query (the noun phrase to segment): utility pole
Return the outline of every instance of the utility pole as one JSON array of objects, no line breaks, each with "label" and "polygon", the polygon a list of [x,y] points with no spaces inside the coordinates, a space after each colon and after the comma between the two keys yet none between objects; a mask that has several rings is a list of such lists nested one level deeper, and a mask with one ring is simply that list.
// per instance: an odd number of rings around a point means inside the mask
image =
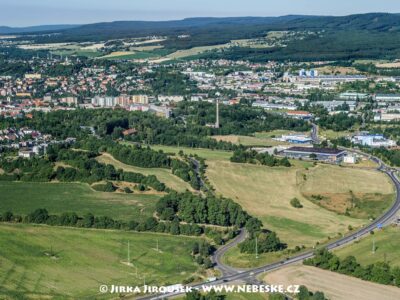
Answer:
[{"label": "utility pole", "polygon": [[375,248],[375,241],[373,238],[373,242],[372,253],[374,254],[376,249]]},{"label": "utility pole", "polygon": [[128,264],[130,264],[130,242],[128,239]]},{"label": "utility pole", "polygon": [[219,99],[216,99],[216,119],[215,128],[219,129],[218,128],[220,127],[219,114]]},{"label": "utility pole", "polygon": [[256,259],[258,259],[258,241],[256,236],[255,240],[256,252]]}]

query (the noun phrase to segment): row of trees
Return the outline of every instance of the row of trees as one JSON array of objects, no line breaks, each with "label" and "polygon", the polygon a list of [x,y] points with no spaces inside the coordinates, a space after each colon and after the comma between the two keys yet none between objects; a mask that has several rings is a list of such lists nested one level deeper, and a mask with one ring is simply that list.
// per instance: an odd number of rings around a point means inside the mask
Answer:
[{"label": "row of trees", "polygon": [[233,156],[230,158],[231,162],[240,163],[248,163],[255,164],[259,163],[270,167],[279,166],[290,167],[291,165],[289,161],[286,157],[281,159],[279,159],[274,156],[267,153],[257,153],[256,151],[252,150],[239,149],[235,151],[234,150]]},{"label": "row of trees", "polygon": [[359,264],[354,256],[349,256],[342,260],[334,254],[330,253],[327,249],[323,248],[316,251],[313,258],[305,260],[303,264],[313,266],[332,271],[356,277],[365,280],[387,285],[394,285],[400,287],[400,267],[395,267],[393,268],[388,264],[384,262],[378,262],[364,267]]},{"label": "row of trees", "polygon": [[171,158],[165,153],[161,151],[156,151],[149,148],[150,147],[144,148],[139,145],[126,146],[118,144],[114,144],[112,147],[108,147],[107,150],[118,160],[130,165],[148,168],[167,168],[171,169],[173,174],[185,181],[190,183],[193,188],[197,190],[200,188],[200,185],[194,169],[196,167],[190,162],[186,162],[182,160]]},{"label": "row of trees", "polygon": [[[74,212],[69,212],[58,215],[49,214],[49,212],[45,209],[36,209],[36,210],[24,216],[17,215],[10,211],[5,212],[0,215],[0,222],[30,223],[35,224],[44,224],[52,226],[64,226],[84,228],[109,229],[129,230],[141,232],[147,231],[172,234],[175,235],[199,236],[205,233],[205,228],[196,224],[181,224],[177,218],[172,221],[164,221],[160,222],[156,219],[151,217],[139,222],[135,220],[132,220],[128,222],[117,220],[107,216],[96,216],[90,213],[80,216]],[[213,229],[207,228],[208,233]]]}]

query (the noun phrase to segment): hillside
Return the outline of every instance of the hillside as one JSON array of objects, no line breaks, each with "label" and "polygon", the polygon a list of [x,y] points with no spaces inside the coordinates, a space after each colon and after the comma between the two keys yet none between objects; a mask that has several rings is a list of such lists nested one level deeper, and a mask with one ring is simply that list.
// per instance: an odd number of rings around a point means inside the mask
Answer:
[{"label": "hillside", "polygon": [[29,33],[44,32],[48,31],[52,32],[56,31],[69,29],[81,26],[79,25],[38,25],[40,26],[20,27],[16,27],[0,26],[0,34],[12,34]]},{"label": "hillside", "polygon": [[[400,57],[400,14],[371,13],[338,17],[332,16],[311,16],[293,15],[278,17],[246,17],[224,18],[194,18],[172,21],[124,21],[90,24],[62,30],[54,30],[58,35],[48,35],[24,36],[19,39],[32,39],[37,43],[102,41],[135,38],[149,36],[162,36],[167,38],[163,41],[156,42],[170,52],[177,50],[203,46],[222,45],[235,40],[260,40],[265,41],[266,47],[251,47],[245,43],[225,49],[216,49],[198,57],[202,58],[217,59],[221,58],[235,60],[245,59],[255,62],[264,62],[270,60],[295,60],[300,61],[329,60],[370,59],[376,58],[385,59],[395,59]],[[291,32],[282,39],[274,37],[269,39],[267,37],[275,32]]]}]

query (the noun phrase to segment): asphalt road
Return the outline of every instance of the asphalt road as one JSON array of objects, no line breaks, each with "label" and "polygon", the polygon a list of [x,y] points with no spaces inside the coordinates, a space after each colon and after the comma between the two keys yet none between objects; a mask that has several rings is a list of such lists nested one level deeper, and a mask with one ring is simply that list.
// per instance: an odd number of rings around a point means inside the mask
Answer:
[{"label": "asphalt road", "polygon": [[[313,251],[308,251],[281,261],[263,266],[243,271],[224,265],[221,260],[224,253],[230,248],[238,244],[241,240],[245,238],[245,234],[243,230],[242,232],[236,239],[219,250],[213,258],[217,268],[221,270],[224,275],[216,281],[207,283],[207,282],[194,285],[191,287],[200,289],[204,286],[208,286],[231,283],[237,281],[254,282],[256,276],[266,272],[278,269],[304,260],[313,257]],[[327,250],[331,250],[353,242],[359,238],[369,234],[374,230],[381,226],[389,225],[397,216],[400,210],[400,182],[394,174],[394,170],[388,167],[376,157],[369,157],[379,165],[378,170],[388,175],[394,184],[396,189],[396,199],[392,207],[381,216],[368,225],[359,230],[326,245]],[[140,298],[144,300],[151,299],[164,299],[182,294],[177,292],[161,295],[151,295]]]},{"label": "asphalt road", "polygon": [[241,271],[237,269],[226,265],[222,263],[222,258],[228,250],[236,246],[242,242],[247,238],[247,234],[245,230],[246,229],[241,229],[240,233],[239,234],[234,240],[227,244],[219,248],[214,254],[212,258],[213,263],[217,266],[214,267],[219,270],[221,273],[223,278],[224,277],[231,275],[236,274]]},{"label": "asphalt road", "polygon": [[313,143],[318,144],[320,143],[320,140],[318,136],[318,126],[316,124],[312,123],[311,123],[312,126],[311,137],[313,141]]}]

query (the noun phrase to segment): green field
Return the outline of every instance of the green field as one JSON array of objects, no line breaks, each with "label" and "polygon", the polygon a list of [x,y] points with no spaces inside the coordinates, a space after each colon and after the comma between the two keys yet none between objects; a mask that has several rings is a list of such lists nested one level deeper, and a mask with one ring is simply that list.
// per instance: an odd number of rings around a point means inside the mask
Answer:
[{"label": "green field", "polygon": [[[344,258],[351,255],[356,257],[357,261],[364,266],[378,262],[384,262],[385,260],[392,266],[400,266],[400,227],[388,227],[381,230],[374,230],[375,234],[362,239],[350,245],[336,251],[335,252],[339,257]],[[373,245],[373,241],[375,241],[375,253],[372,252]]]},{"label": "green field", "polygon": [[115,168],[120,169],[125,170],[123,171],[140,173],[147,176],[150,175],[154,175],[163,183],[170,188],[179,192],[183,192],[186,190],[193,190],[189,184],[178,177],[172,174],[169,169],[155,168],[142,168],[129,165],[122,163],[114,158],[109,154],[105,153],[96,159],[101,163],[108,164],[112,164]]},{"label": "green field", "polygon": [[[167,285],[181,282],[198,271],[198,266],[192,259],[190,254],[193,238],[144,233],[131,233],[118,231],[71,229],[56,227],[0,224],[0,299],[115,299],[119,295],[100,295],[99,286],[103,284],[109,285],[113,284],[134,286],[143,284],[144,280],[151,285]],[[127,265],[128,240],[130,245],[130,261],[132,265]],[[159,240],[159,250],[157,253],[156,244]]]},{"label": "green field", "polygon": [[155,150],[162,150],[166,153],[173,153],[178,154],[181,149],[185,154],[187,154],[198,155],[198,156],[207,160],[229,160],[232,155],[232,152],[228,151],[218,150],[207,149],[195,148],[181,147],[167,146],[153,145],[155,146],[150,146]]},{"label": "green field", "polygon": [[[212,184],[216,189],[217,193],[232,198],[251,214],[260,218],[263,222],[266,228],[276,231],[282,240],[292,246],[312,246],[317,242],[323,242],[328,236],[333,237],[340,232],[346,232],[348,225],[356,227],[366,222],[366,220],[359,220],[337,214],[312,203],[303,196],[302,189],[304,184],[301,180],[300,172],[313,172],[314,168],[310,168],[308,163],[296,162],[296,165],[290,168],[279,167],[271,168],[264,166],[244,164],[237,164],[224,161],[207,161],[208,167],[206,174]],[[357,169],[349,169],[328,166],[332,175],[341,174],[343,177],[341,182],[345,181],[346,176],[351,176]],[[290,206],[290,200],[296,197],[301,201],[303,208],[299,209]],[[329,177],[320,177],[319,186],[329,186],[332,182]],[[375,174],[378,178],[385,175]],[[391,188],[390,183],[387,188]]]},{"label": "green field", "polygon": [[130,220],[134,219],[139,220],[151,216],[154,210],[155,204],[160,196],[156,195],[130,194],[108,193],[94,191],[87,184],[73,183],[42,183],[20,182],[0,182],[0,192],[1,196],[0,205],[0,213],[9,210],[17,214],[26,214],[31,212],[38,208],[46,208],[50,213],[55,214],[66,212],[76,212],[79,216],[89,212],[95,215],[112,217],[116,219],[126,220]]}]

